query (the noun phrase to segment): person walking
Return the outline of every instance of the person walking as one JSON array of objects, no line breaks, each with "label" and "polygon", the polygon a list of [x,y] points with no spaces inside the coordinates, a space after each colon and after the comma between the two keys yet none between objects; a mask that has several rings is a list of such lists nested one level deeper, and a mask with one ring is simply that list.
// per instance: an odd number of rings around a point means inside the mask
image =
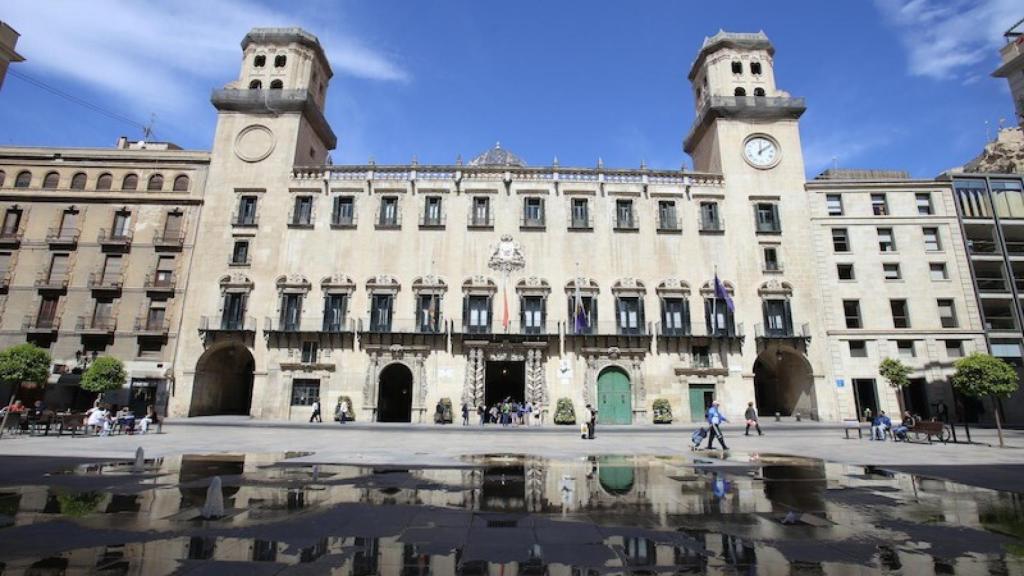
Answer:
[{"label": "person walking", "polygon": [[749,436],[750,429],[753,424],[759,436],[764,435],[759,425],[758,415],[753,402],[749,402],[745,412],[744,417],[746,421],[746,428],[745,435]]},{"label": "person walking", "polygon": [[311,423],[315,421],[322,423],[321,410],[321,405],[319,400],[317,397],[312,404],[312,413],[310,417],[309,422]]},{"label": "person walking", "polygon": [[596,424],[598,412],[596,408],[587,403],[585,413],[587,429],[587,438],[591,440],[595,438],[596,428]]},{"label": "person walking", "polygon": [[706,418],[709,425],[707,449],[712,449],[714,440],[716,436],[723,450],[729,450],[724,441],[724,436],[720,427],[720,423],[728,421],[721,412],[719,401],[713,401],[712,406],[707,410]]},{"label": "person walking", "polygon": [[469,408],[468,403],[464,402],[463,401],[461,411],[462,409],[462,426],[469,426]]},{"label": "person walking", "polygon": [[586,404],[583,414],[583,420],[581,428],[581,438],[588,439],[592,436],[590,432],[592,424],[592,409],[590,404]]}]

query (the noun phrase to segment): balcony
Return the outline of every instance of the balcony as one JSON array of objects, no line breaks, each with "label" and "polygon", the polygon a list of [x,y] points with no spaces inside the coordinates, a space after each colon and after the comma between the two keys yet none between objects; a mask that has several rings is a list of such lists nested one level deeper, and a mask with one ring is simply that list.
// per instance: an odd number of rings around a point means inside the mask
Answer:
[{"label": "balcony", "polygon": [[76,325],[76,332],[85,335],[94,335],[98,336],[103,335],[112,335],[116,332],[117,323],[116,316],[108,317],[79,316]]},{"label": "balcony", "polygon": [[243,213],[237,212],[233,214],[231,222],[233,227],[252,228],[258,227],[259,219],[259,213]]},{"label": "balcony", "polygon": [[159,273],[154,271],[147,274],[144,285],[146,292],[164,294],[173,294],[175,290],[177,277],[172,273]]},{"label": "balcony", "polygon": [[692,335],[692,329],[688,321],[679,326],[667,326],[662,322],[657,322],[655,325],[655,335],[660,338],[684,338]]},{"label": "balcony", "polygon": [[616,218],[614,228],[615,231],[624,232],[636,232],[639,228],[637,220],[634,215],[624,216],[621,215]]},{"label": "balcony", "polygon": [[443,214],[435,215],[421,214],[419,224],[420,229],[444,229],[446,225],[446,213],[441,213]]},{"label": "balcony", "polygon": [[387,230],[397,230],[401,228],[402,217],[401,216],[401,212],[396,212],[393,214],[387,214],[381,213],[379,214],[375,225],[376,229]]},{"label": "balcony", "polygon": [[768,234],[781,234],[781,224],[777,221],[757,221],[755,229],[757,233]]},{"label": "balcony", "polygon": [[720,233],[724,232],[724,221],[723,217],[719,215],[714,217],[702,216],[699,221],[699,231],[702,233]]},{"label": "balcony", "polygon": [[758,342],[762,343],[775,340],[788,341],[791,343],[809,343],[811,339],[811,331],[808,323],[801,324],[799,333],[795,331],[792,325],[772,328],[759,323],[755,325],[755,338]]},{"label": "balcony", "polygon": [[976,279],[977,288],[979,292],[990,292],[1001,293],[1009,291],[1005,279],[1001,276],[984,277],[979,275]]},{"label": "balcony", "polygon": [[588,211],[583,213],[573,213],[569,215],[568,222],[568,230],[573,231],[588,231],[593,230],[593,218]]},{"label": "balcony", "polygon": [[118,231],[114,230],[100,229],[98,234],[97,241],[102,248],[112,250],[125,250],[130,247],[132,240],[132,232],[125,230]]},{"label": "balcony", "polygon": [[577,328],[571,318],[565,325],[565,334],[567,338],[574,338],[625,339],[632,340],[647,339],[653,334],[651,322],[641,323],[635,326],[625,326],[615,321],[601,321]]},{"label": "balcony", "polygon": [[47,271],[41,271],[37,276],[34,285],[38,290],[58,291],[62,291],[67,289],[69,281],[69,274],[63,273],[51,273]]},{"label": "balcony", "polygon": [[133,332],[140,337],[166,337],[170,331],[170,324],[169,320],[165,318],[157,319],[151,318],[147,315],[140,315],[135,319]]},{"label": "balcony", "polygon": [[180,230],[176,231],[172,230],[170,231],[155,231],[153,239],[153,245],[158,250],[178,251],[182,249],[184,241],[184,231]]},{"label": "balcony", "polygon": [[0,291],[6,291],[10,288],[13,272],[10,270],[2,270],[0,273]]},{"label": "balcony", "polygon": [[34,315],[30,315],[24,317],[23,324],[23,331],[27,334],[56,334],[60,326],[60,316],[48,317],[42,317]]},{"label": "balcony", "polygon": [[493,229],[494,225],[494,221],[493,217],[490,213],[484,214],[479,214],[475,212],[471,212],[467,220],[467,227],[470,229]]},{"label": "balcony", "polygon": [[4,247],[8,248],[13,247],[17,247],[21,243],[23,235],[23,227],[20,227],[16,230],[12,231],[4,230],[0,230],[0,247]]},{"label": "balcony", "polygon": [[62,227],[52,227],[47,230],[46,241],[51,247],[72,247],[77,244],[80,236],[80,230],[76,228]]},{"label": "balcony", "polygon": [[968,239],[967,244],[968,252],[973,256],[992,256],[999,255],[1001,251],[996,243],[990,240],[972,239]]},{"label": "balcony", "polygon": [[453,335],[464,341],[482,341],[520,343],[525,342],[544,342],[559,338],[559,324],[555,321],[546,319],[538,323],[524,323],[519,317],[514,320],[511,319],[507,327],[503,325],[500,319],[492,319],[495,321],[487,325],[476,325],[463,322],[453,322],[451,328]]},{"label": "balcony", "polygon": [[348,229],[357,227],[357,216],[354,212],[349,214],[338,212],[333,212],[331,218],[330,227],[334,229]]},{"label": "balcony", "polygon": [[199,334],[206,346],[219,340],[240,340],[251,345],[256,332],[256,321],[254,317],[246,316],[237,318],[217,316],[202,316],[200,319]]},{"label": "balcony", "polygon": [[1007,240],[1005,243],[1006,247],[1007,254],[1011,257],[1019,257],[1024,256],[1024,242],[1012,241]]},{"label": "balcony", "polygon": [[666,215],[659,215],[657,232],[670,234],[675,233],[677,234],[682,232],[682,227],[681,220],[676,214]]},{"label": "balcony", "polygon": [[94,272],[89,274],[88,282],[88,286],[91,290],[98,291],[111,291],[116,292],[121,290],[123,286],[123,275],[119,273],[110,273]]},{"label": "balcony", "polygon": [[545,219],[543,215],[538,216],[525,216],[520,219],[520,230],[545,230]]},{"label": "balcony", "polygon": [[360,333],[371,334],[425,334],[429,335],[443,334],[447,333],[447,325],[440,317],[431,323],[409,318],[401,319],[392,318],[387,322],[380,322],[370,318],[358,320],[357,329]]},{"label": "balcony", "polygon": [[320,316],[311,316],[302,318],[293,322],[282,321],[271,317],[265,317],[263,330],[264,334],[277,333],[293,333],[304,334],[327,333],[350,333],[356,331],[357,325],[356,320],[341,320],[333,322]]}]

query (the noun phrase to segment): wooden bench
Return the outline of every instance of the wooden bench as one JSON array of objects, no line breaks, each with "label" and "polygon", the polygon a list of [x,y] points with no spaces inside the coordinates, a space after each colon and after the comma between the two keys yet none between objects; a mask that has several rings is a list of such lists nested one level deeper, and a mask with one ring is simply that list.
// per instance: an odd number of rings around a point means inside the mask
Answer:
[{"label": "wooden bench", "polygon": [[925,436],[930,444],[933,436],[944,443],[948,441],[950,434],[943,422],[933,421],[920,421],[908,430],[908,438],[910,433],[915,434],[915,437]]},{"label": "wooden bench", "polygon": [[856,430],[859,439],[863,437],[863,431],[861,424],[859,420],[855,418],[847,418],[843,420],[844,430],[844,435],[846,439],[850,439],[850,435],[851,430]]}]

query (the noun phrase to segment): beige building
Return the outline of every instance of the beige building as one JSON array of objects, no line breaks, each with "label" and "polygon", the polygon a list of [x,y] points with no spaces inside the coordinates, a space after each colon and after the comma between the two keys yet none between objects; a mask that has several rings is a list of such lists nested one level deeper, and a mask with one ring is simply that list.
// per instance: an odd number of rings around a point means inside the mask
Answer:
[{"label": "beige building", "polygon": [[[806,185],[811,203],[811,220],[824,310],[827,345],[833,366],[839,411],[843,416],[883,410],[895,416],[902,407],[923,415],[939,416],[946,409],[951,417],[956,405],[948,382],[955,360],[972,352],[987,350],[951,183],[946,181],[910,179],[905,173],[880,171],[828,170]],[[897,359],[912,368],[911,385],[900,394],[877,374],[880,361],[885,358]]]},{"label": "beige building", "polygon": [[[56,363],[44,399],[53,407],[89,405],[91,397],[77,393],[80,372],[96,355],[113,355],[125,361],[130,378],[122,394],[107,395],[110,402],[127,403],[140,412],[150,403],[166,406],[169,380],[179,333],[180,310],[191,260],[209,159],[207,152],[185,151],[169,144],[129,143],[123,138],[115,149],[0,148],[0,277],[2,320],[0,324],[0,349],[27,341],[48,348]],[[20,396],[28,402],[44,397],[42,390],[23,390]]]},{"label": "beige building", "polygon": [[15,61],[15,63],[24,61],[23,57],[15,51],[16,44],[20,35],[6,23],[0,20],[0,87],[2,87],[7,71],[9,64]]}]

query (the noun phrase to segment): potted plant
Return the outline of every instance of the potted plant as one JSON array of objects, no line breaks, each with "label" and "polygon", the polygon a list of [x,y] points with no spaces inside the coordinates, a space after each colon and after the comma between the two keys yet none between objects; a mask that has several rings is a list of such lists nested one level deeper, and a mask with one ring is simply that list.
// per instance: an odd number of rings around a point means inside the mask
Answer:
[{"label": "potted plant", "polygon": [[354,421],[355,415],[353,404],[349,396],[344,395],[340,395],[337,400],[337,403],[335,409],[335,421],[340,421],[340,416],[337,409],[341,406],[342,402],[345,402],[347,408],[345,414],[345,420],[349,422]]},{"label": "potted plant", "polygon": [[659,398],[653,401],[653,422],[656,424],[670,424],[673,420],[671,406],[668,400],[663,398]]},{"label": "potted plant", "polygon": [[554,419],[555,424],[564,425],[571,425],[576,423],[576,420],[574,408],[572,401],[568,398],[559,398],[557,401]]}]

